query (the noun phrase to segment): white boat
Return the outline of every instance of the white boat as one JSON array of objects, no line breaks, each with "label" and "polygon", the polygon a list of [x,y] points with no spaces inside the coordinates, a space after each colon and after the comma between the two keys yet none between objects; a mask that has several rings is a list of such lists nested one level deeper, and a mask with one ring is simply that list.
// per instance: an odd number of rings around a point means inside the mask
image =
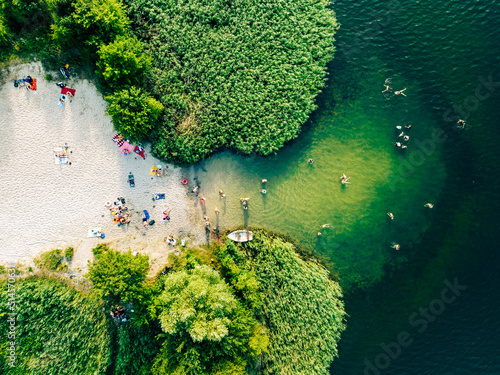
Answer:
[{"label": "white boat", "polygon": [[239,230],[233,232],[228,235],[229,236],[227,237],[236,242],[244,242],[251,241],[252,239],[252,232],[247,230]]}]

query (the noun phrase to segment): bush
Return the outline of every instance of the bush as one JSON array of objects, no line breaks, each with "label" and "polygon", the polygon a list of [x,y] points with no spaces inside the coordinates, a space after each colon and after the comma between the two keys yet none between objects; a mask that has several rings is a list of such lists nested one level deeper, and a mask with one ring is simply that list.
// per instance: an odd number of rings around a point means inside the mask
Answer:
[{"label": "bush", "polygon": [[125,13],[123,4],[117,0],[77,0],[70,3],[71,11],[61,17],[52,26],[52,38],[61,45],[69,48],[76,46],[86,46],[92,56],[94,55],[101,44],[107,44],[113,41],[118,36],[129,35],[130,31],[129,27],[130,21]]},{"label": "bush", "polygon": [[337,355],[337,343],[345,327],[344,320],[345,314],[340,286],[328,278],[328,272],[316,262],[303,260],[294,252],[294,246],[278,237],[273,237],[262,232],[254,232],[252,241],[245,244],[235,244],[228,239],[220,251],[220,258],[231,257],[241,267],[254,270],[264,296],[262,312],[263,319],[269,330],[269,354],[264,357],[264,374],[328,374],[329,365]]},{"label": "bush", "polygon": [[[15,302],[16,324],[15,336],[16,348],[16,368],[8,365],[7,350],[0,350],[0,373],[5,374],[55,375],[94,374],[105,374],[111,362],[111,345],[109,331],[111,327],[96,302],[58,281],[38,278],[30,278],[16,280]],[[2,337],[7,338],[9,323],[7,315],[9,305],[3,302],[0,307],[0,333]],[[4,302],[9,300],[5,283],[0,287],[0,296]],[[4,339],[2,344],[7,343]]]},{"label": "bush", "polygon": [[34,262],[37,267],[43,270],[50,271],[63,270],[63,266],[62,262],[64,259],[63,253],[61,249],[56,249],[41,253],[40,255],[34,258]]},{"label": "bush", "polygon": [[143,53],[143,45],[134,37],[118,36],[115,41],[107,45],[101,45],[98,52],[99,58],[97,65],[98,69],[97,73],[100,73],[110,88],[114,90],[128,86],[140,86],[142,83],[142,77],[147,73],[151,66],[151,57],[147,56]]},{"label": "bush", "polygon": [[128,137],[132,142],[139,142],[147,137],[150,132],[157,123],[159,117],[163,110],[163,105],[155,99],[144,92],[139,88],[133,86],[105,97],[108,103],[108,107],[106,113],[112,117],[113,123],[116,129],[124,135]]},{"label": "bush", "polygon": [[189,164],[200,160],[219,148],[228,146],[247,154],[254,152],[263,155],[273,154],[288,141],[296,137],[302,125],[316,107],[315,98],[325,84],[326,65],[333,56],[335,31],[338,26],[329,0],[299,0],[286,2],[261,0],[253,1],[193,0],[164,1],[160,0],[130,0],[130,14],[135,17],[137,28],[154,58],[152,76],[155,83],[153,93],[166,108],[166,116],[162,128],[155,133],[153,148],[155,155],[183,164]]},{"label": "bush", "polygon": [[122,324],[117,328],[118,344],[118,349],[116,355],[114,375],[142,375],[151,374],[151,368],[154,358],[161,346],[162,341],[154,338],[162,332],[157,322],[146,326],[139,327],[129,324]]},{"label": "bush", "polygon": [[68,258],[72,258],[74,254],[74,249],[73,247],[69,247],[65,249],[65,257]]},{"label": "bush", "polygon": [[[2,7],[7,25],[12,31],[18,34],[24,33],[33,34],[43,34],[48,32],[52,19],[52,9],[50,8],[51,2],[44,0],[3,0]],[[0,23],[0,32],[1,30],[1,22]]]},{"label": "bush", "polygon": [[121,303],[134,302],[141,303],[145,298],[144,283],[149,265],[149,257],[139,254],[135,256],[129,251],[124,253],[110,249],[107,250],[96,256],[96,261],[89,262],[88,277],[93,285],[93,293],[105,301],[109,305],[115,305]]}]

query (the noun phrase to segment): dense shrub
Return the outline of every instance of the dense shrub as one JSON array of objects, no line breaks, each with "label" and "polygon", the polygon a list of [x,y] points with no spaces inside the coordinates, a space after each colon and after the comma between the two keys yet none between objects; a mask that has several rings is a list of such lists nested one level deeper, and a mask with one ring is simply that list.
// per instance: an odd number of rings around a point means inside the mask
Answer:
[{"label": "dense shrub", "polygon": [[129,251],[124,253],[110,249],[105,249],[107,250],[96,256],[96,261],[89,262],[88,277],[91,281],[93,286],[93,292],[100,298],[104,300],[110,305],[137,301],[140,302],[145,298],[144,291],[144,283],[149,265],[149,260],[148,256],[139,254],[135,256]]},{"label": "dense shrub", "polygon": [[158,324],[155,323],[139,327],[129,324],[123,324],[117,327],[118,347],[116,355],[115,364],[114,375],[142,375],[151,374],[150,370],[153,363],[154,358],[161,346],[162,342],[154,337],[162,332]]},{"label": "dense shrub", "polygon": [[114,42],[106,45],[101,45],[98,52],[99,58],[97,63],[98,71],[102,76],[109,87],[114,90],[132,85],[139,86],[142,84],[142,78],[147,73],[151,66],[151,57],[147,56],[143,53],[143,48],[141,43],[134,37],[119,36]]},{"label": "dense shrub", "polygon": [[252,2],[240,0],[228,2],[224,0],[130,0],[130,15],[135,19],[137,28],[148,44],[154,59],[152,74],[156,82],[154,92],[166,108],[167,117],[162,127],[154,135],[154,152],[161,157],[183,163],[198,161],[221,146],[230,146],[244,153],[271,154],[298,135],[301,126],[315,108],[315,97],[324,85],[327,63],[333,56],[333,38],[337,25],[334,14],[329,8],[330,2],[326,0],[269,1],[259,0]]},{"label": "dense shrub", "polygon": [[265,330],[257,321],[250,310],[246,309],[237,299],[230,288],[216,271],[207,266],[198,266],[191,270],[169,273],[164,282],[164,291],[158,299],[157,305],[161,326],[166,335],[162,350],[155,360],[154,374],[190,374],[194,375],[213,374],[244,375],[248,360],[260,354],[266,349],[268,340]]},{"label": "dense shrub", "polygon": [[38,256],[34,258],[34,262],[37,267],[43,270],[50,271],[62,270],[62,262],[65,258],[61,249],[56,249],[48,251],[42,253]]},{"label": "dense shrub", "polygon": [[129,138],[132,142],[140,141],[146,138],[156,124],[163,110],[163,105],[155,99],[137,87],[132,86],[128,88],[117,92],[104,98],[108,101],[108,106],[106,113],[112,117],[115,128]]},{"label": "dense shrub", "polygon": [[64,47],[85,46],[93,54],[97,52],[98,47],[102,44],[108,44],[114,40],[119,36],[129,35],[130,31],[129,27],[130,21],[125,13],[123,4],[118,0],[77,0],[67,5],[69,10],[52,25],[52,38]]},{"label": "dense shrub", "polygon": [[264,374],[327,374],[329,365],[337,355],[337,343],[344,328],[344,318],[345,314],[340,286],[328,278],[328,272],[314,261],[303,261],[294,250],[294,246],[278,237],[273,237],[262,232],[254,232],[253,240],[245,244],[235,244],[228,240],[220,250],[220,259],[231,257],[238,264],[254,271],[260,284],[261,290],[264,295],[262,316],[270,333],[269,354],[264,357]]},{"label": "dense shrub", "polygon": [[10,42],[10,33],[7,27],[3,12],[1,8],[0,9],[0,46],[7,46]]},{"label": "dense shrub", "polygon": [[[3,10],[6,22],[9,28],[14,32],[18,34],[22,33],[39,34],[48,32],[52,19],[52,12],[51,5],[57,2],[57,0],[50,2],[46,0],[3,0],[1,6]],[[0,41],[1,39],[2,22],[0,20]]]},{"label": "dense shrub", "polygon": [[[0,354],[0,373],[5,374],[55,375],[96,374],[105,374],[111,360],[111,347],[109,331],[109,324],[97,303],[80,293],[60,282],[47,279],[32,278],[15,281],[15,319],[16,367],[10,367],[7,362],[7,332],[9,328],[8,304],[3,302],[0,306],[0,331],[2,339]],[[5,283],[1,283],[0,294],[2,301],[8,301],[8,290]]]}]

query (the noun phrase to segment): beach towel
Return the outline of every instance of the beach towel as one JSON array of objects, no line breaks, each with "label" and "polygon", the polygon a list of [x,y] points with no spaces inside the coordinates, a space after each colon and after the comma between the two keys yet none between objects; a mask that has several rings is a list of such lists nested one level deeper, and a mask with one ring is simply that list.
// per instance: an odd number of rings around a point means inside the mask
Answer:
[{"label": "beach towel", "polygon": [[67,95],[69,92],[72,96],[76,96],[75,95],[76,90],[74,89],[69,88],[65,87],[61,89],[61,94]]},{"label": "beach towel", "polygon": [[143,210],[145,217],[146,220],[149,220],[150,218],[150,216],[147,210]]},{"label": "beach towel", "polygon": [[101,237],[101,227],[89,227],[88,230],[87,236],[90,237]]},{"label": "beach towel", "polygon": [[155,194],[155,200],[165,199],[165,193],[157,193],[159,194]]},{"label": "beach towel", "polygon": [[156,166],[152,165],[149,172],[149,175],[157,176],[158,172],[158,168]]},{"label": "beach towel", "polygon": [[112,140],[116,143],[118,147],[122,146],[125,140],[123,136],[119,133],[117,133],[113,136]]},{"label": "beach towel", "polygon": [[143,147],[139,145],[138,145],[134,148],[134,152],[141,156],[144,160],[145,158],[145,151]]},{"label": "beach towel", "polygon": [[33,78],[31,82],[30,83],[30,89],[34,91],[38,90],[37,89],[37,82],[36,78]]},{"label": "beach towel", "polygon": [[132,152],[133,150],[133,145],[128,142],[129,141],[124,141],[120,147],[119,148],[121,153],[125,155],[126,156]]},{"label": "beach towel", "polygon": [[167,209],[166,209],[162,210],[162,212],[161,221],[166,222],[168,222],[170,219],[169,214],[169,210]]},{"label": "beach towel", "polygon": [[58,106],[63,107],[67,99],[67,96],[63,94],[61,94],[57,103]]}]

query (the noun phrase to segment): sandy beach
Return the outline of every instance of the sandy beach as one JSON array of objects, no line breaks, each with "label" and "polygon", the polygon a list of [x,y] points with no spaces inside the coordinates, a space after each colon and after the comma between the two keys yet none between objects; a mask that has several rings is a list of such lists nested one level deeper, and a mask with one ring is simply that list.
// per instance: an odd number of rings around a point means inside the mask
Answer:
[{"label": "sandy beach", "polygon": [[[116,249],[138,251],[148,255],[153,269],[164,263],[168,252],[173,250],[164,240],[170,233],[179,240],[185,239],[192,244],[206,243],[206,236],[198,200],[191,193],[193,172],[189,169],[177,168],[163,163],[149,155],[149,146],[145,145],[147,155],[145,160],[133,153],[125,157],[111,139],[115,133],[110,117],[105,115],[106,103],[92,82],[72,77],[64,82],[77,91],[75,97],[62,107],[56,106],[61,89],[55,84],[62,77],[56,72],[50,72],[55,80],[45,81],[46,72],[38,61],[9,67],[3,71],[0,87],[0,140],[3,152],[0,158],[0,174],[2,181],[0,188],[0,262],[11,264],[18,262],[28,264],[37,253],[56,248],[74,247],[76,251],[71,268],[85,270],[88,259],[92,258],[91,249],[100,242],[109,243]],[[106,201],[115,201],[117,197],[125,197],[127,206],[133,213],[130,224],[120,227],[113,223],[109,210],[105,206]],[[68,145],[70,165],[55,165],[53,147]],[[37,79],[37,91],[14,87],[13,81],[28,75]],[[101,227],[106,239],[87,238],[88,227]],[[152,177],[149,173],[151,165],[164,165],[165,177]],[[142,224],[142,210],[147,210],[156,223],[145,229]],[[163,208],[170,208],[170,223],[160,221]],[[152,201],[155,193],[166,193],[166,200]],[[130,187],[127,178],[130,171],[135,177],[135,188]],[[183,177],[191,181],[185,186],[180,183]]]}]

